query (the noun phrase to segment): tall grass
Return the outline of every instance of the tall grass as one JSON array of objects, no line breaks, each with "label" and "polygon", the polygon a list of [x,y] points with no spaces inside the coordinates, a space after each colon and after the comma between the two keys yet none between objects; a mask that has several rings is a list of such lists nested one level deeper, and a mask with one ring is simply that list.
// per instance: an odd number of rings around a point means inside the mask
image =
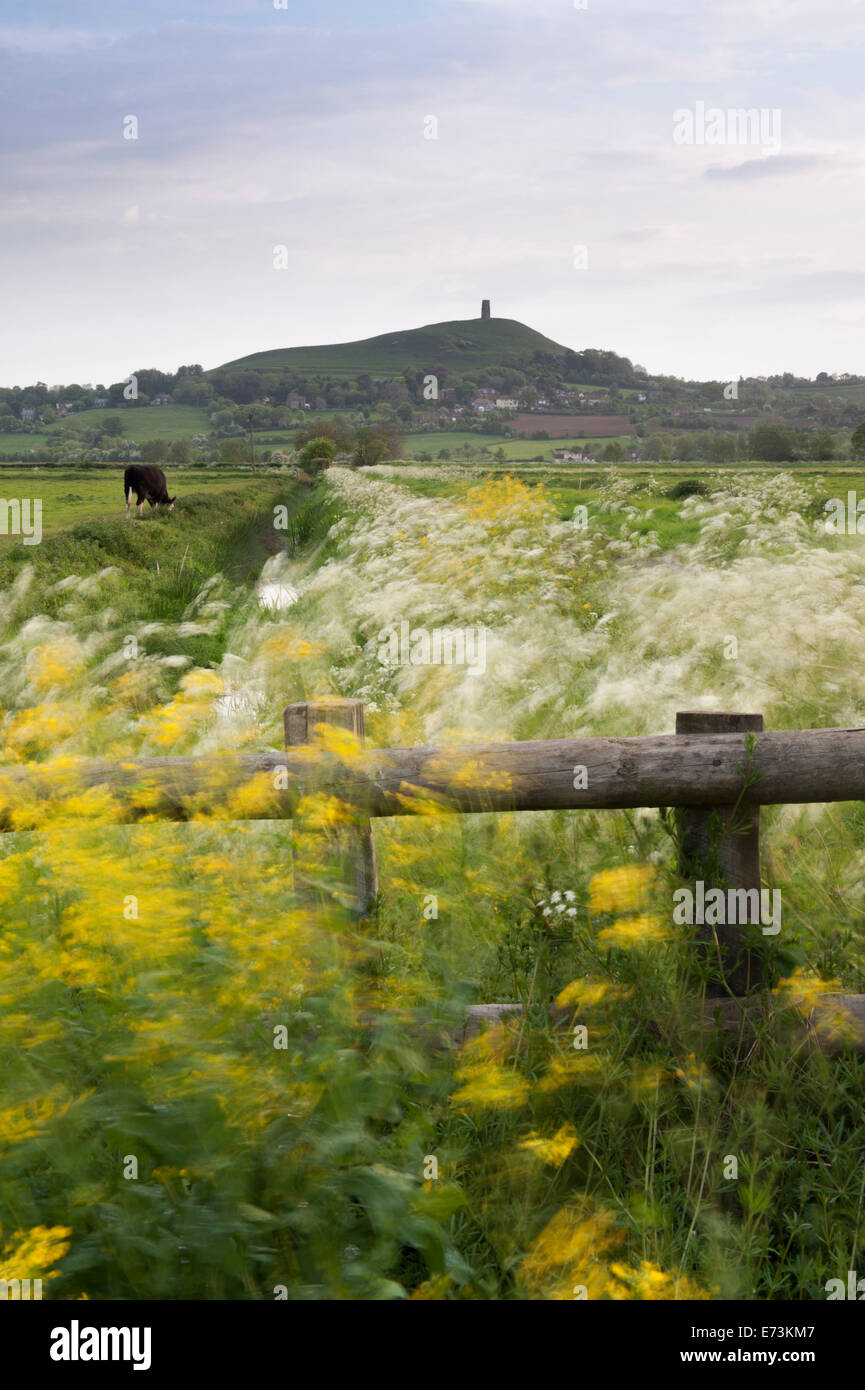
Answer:
[{"label": "tall grass", "polygon": [[[0,1116],[0,1275],[44,1277],[53,1298],[331,1298],[820,1298],[827,1278],[843,1277],[863,1239],[861,1061],[810,1054],[765,1033],[749,1048],[700,1033],[686,1005],[693,995],[694,945],[671,921],[674,847],[655,812],[408,817],[376,824],[382,891],[374,921],[352,921],[326,851],[345,814],[337,803],[310,798],[297,822],[226,823],[243,810],[271,811],[274,789],[260,783],[239,791],[219,819],[193,811],[191,824],[109,828],[101,792],[80,797],[37,833],[9,834],[0,847],[0,1037],[5,1077]],[[330,469],[326,501],[298,514],[291,546],[266,566],[299,594],[287,611],[262,611],[212,534],[150,528],[161,539],[159,579],[131,597],[123,531],[107,564],[58,579],[64,555],[7,578],[0,669],[5,764],[99,751],[112,755],[279,745],[279,712],[286,701],[336,693],[365,700],[370,740],[383,745],[669,731],[677,707],[763,708],[769,727],[858,722],[862,675],[850,655],[861,636],[862,543],[822,536],[809,512],[821,482],[749,481],[726,473],[669,512],[613,475],[595,496],[585,530],[561,520],[557,499],[512,480],[476,484],[458,497],[420,497],[393,483]],[[765,873],[784,893],[784,925],[774,965],[781,997],[800,1010],[832,982],[863,988],[861,807],[843,807],[782,808],[765,816]],[[415,627],[487,626],[487,670],[382,664],[381,631],[405,618]],[[468,1002],[521,1002],[525,1013],[456,1049],[451,1040]],[[293,894],[292,855],[320,886],[317,901]],[[122,652],[126,635],[140,639],[134,661]],[[193,663],[190,642],[215,644]]]}]

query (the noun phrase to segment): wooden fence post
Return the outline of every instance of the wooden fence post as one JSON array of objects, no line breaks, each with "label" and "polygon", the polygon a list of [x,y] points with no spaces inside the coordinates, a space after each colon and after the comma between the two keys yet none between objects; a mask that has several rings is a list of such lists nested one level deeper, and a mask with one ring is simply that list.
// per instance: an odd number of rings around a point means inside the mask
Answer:
[{"label": "wooden fence post", "polygon": [[[679,873],[693,886],[698,879],[707,887],[752,889],[760,893],[759,807],[719,805],[715,807],[682,807],[675,813],[679,831]],[[763,983],[763,962],[760,953],[748,947],[748,927],[728,923],[697,926],[698,938],[708,944],[704,956],[717,963],[717,950],[714,945],[715,935],[720,949],[720,961],[707,982],[707,996],[716,997],[731,993],[741,997]],[[676,735],[697,735],[763,732],[763,715],[720,713],[699,711],[676,713]],[[747,758],[743,752],[743,768]]]},{"label": "wooden fence post", "polygon": [[[335,697],[327,700],[291,704],[283,711],[286,748],[314,743],[316,725],[330,724],[347,730],[357,738],[362,748],[365,734],[363,701],[353,699],[339,699]],[[349,861],[348,873],[351,877],[355,912],[361,918],[368,914],[378,892],[376,857],[370,821],[365,820],[351,825],[342,839],[343,851]],[[313,896],[308,884],[302,891],[303,896]]]}]

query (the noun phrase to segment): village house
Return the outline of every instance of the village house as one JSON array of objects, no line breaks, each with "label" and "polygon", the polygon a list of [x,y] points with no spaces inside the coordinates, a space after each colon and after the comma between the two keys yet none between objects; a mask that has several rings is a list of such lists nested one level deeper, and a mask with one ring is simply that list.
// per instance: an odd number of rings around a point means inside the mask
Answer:
[{"label": "village house", "polygon": [[158,406],[166,406],[173,403],[173,397],[167,393],[158,393],[151,398],[151,405]]},{"label": "village house", "polygon": [[286,398],[286,404],[290,410],[297,410],[309,408],[309,403],[300,395],[296,393],[289,393]]},{"label": "village house", "polygon": [[495,404],[497,409],[518,409],[518,402],[516,399],[508,397],[501,397],[496,399]]}]

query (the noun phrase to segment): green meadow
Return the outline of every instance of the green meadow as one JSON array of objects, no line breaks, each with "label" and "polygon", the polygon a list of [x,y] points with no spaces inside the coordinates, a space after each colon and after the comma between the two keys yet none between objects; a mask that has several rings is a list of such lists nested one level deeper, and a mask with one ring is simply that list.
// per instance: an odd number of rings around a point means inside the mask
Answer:
[{"label": "green meadow", "polygon": [[[44,534],[50,534],[81,521],[114,519],[125,515],[125,503],[123,499],[123,464],[118,464],[113,469],[97,468],[78,469],[55,465],[27,465],[0,468],[0,495],[5,498],[42,498],[42,528]],[[235,470],[173,469],[169,466],[166,471],[170,495],[180,498],[191,493],[214,495],[238,489],[251,490],[253,474]],[[0,536],[0,549],[13,538]],[[145,503],[144,518],[149,516],[151,508]],[[133,498],[133,518],[137,519]],[[180,514],[178,501],[174,514]]]}]

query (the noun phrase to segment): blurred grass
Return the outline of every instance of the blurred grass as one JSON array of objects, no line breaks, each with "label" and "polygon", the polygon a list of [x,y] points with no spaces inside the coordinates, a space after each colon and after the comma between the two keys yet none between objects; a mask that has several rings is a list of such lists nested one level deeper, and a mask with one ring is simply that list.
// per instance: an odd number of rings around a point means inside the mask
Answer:
[{"label": "blurred grass", "polygon": [[[0,1267],[10,1278],[28,1232],[62,1227],[64,1251],[33,1271],[53,1298],[573,1299],[578,1286],[599,1298],[813,1299],[854,1264],[863,1241],[863,1059],[797,1053],[764,1031],[751,1049],[698,1039],[682,1006],[693,999],[694,947],[686,933],[667,933],[675,851],[662,817],[648,812],[404,817],[375,824],[382,890],[373,921],[352,922],[330,868],[326,835],[344,828],[339,806],[311,802],[305,813],[329,832],[269,822],[203,819],[181,825],[106,826],[99,801],[83,801],[70,824],[4,836],[0,849]],[[619,731],[662,722],[664,672],[706,695],[761,677],[789,726],[847,717],[858,677],[842,650],[836,688],[826,689],[822,648],[796,648],[794,664],[770,666],[771,644],[747,646],[738,678],[680,635],[682,595],[694,595],[696,616],[717,606],[736,565],[766,564],[762,602],[748,618],[758,634],[769,613],[778,648],[790,553],[829,568],[833,609],[851,604],[859,582],[857,541],[825,541],[779,524],[774,493],[732,492],[709,511],[612,477],[591,490],[495,483],[408,482],[397,489],[337,470],[310,493],[269,478],[224,500],[193,496],[143,525],[94,521],[2,558],[0,689],[5,760],[41,760],[55,752],[257,746],[277,739],[278,697],[336,693],[365,699],[369,741],[390,747],[456,736],[524,737]],[[763,814],[764,875],[784,892],[784,931],[774,964],[801,1005],[825,981],[865,991],[863,806],[773,808]],[[492,612],[500,645],[482,691],[455,671],[380,668],[374,645],[383,616],[431,623]],[[264,558],[285,540],[299,602],[281,613],[260,613],[252,593]],[[525,1015],[455,1051],[450,1040],[469,1002],[521,1002]],[[265,715],[220,725],[214,706],[232,679],[240,695],[263,695]],[[294,898],[290,862],[311,855],[322,894],[314,905]],[[583,498],[595,519],[588,537],[557,529]],[[145,631],[138,663],[116,660],[123,633]],[[621,681],[641,699],[622,708],[617,688],[593,705],[599,681]],[[273,505],[288,502],[290,523],[274,542]],[[548,1010],[556,999],[574,1017],[556,1026]]]}]

